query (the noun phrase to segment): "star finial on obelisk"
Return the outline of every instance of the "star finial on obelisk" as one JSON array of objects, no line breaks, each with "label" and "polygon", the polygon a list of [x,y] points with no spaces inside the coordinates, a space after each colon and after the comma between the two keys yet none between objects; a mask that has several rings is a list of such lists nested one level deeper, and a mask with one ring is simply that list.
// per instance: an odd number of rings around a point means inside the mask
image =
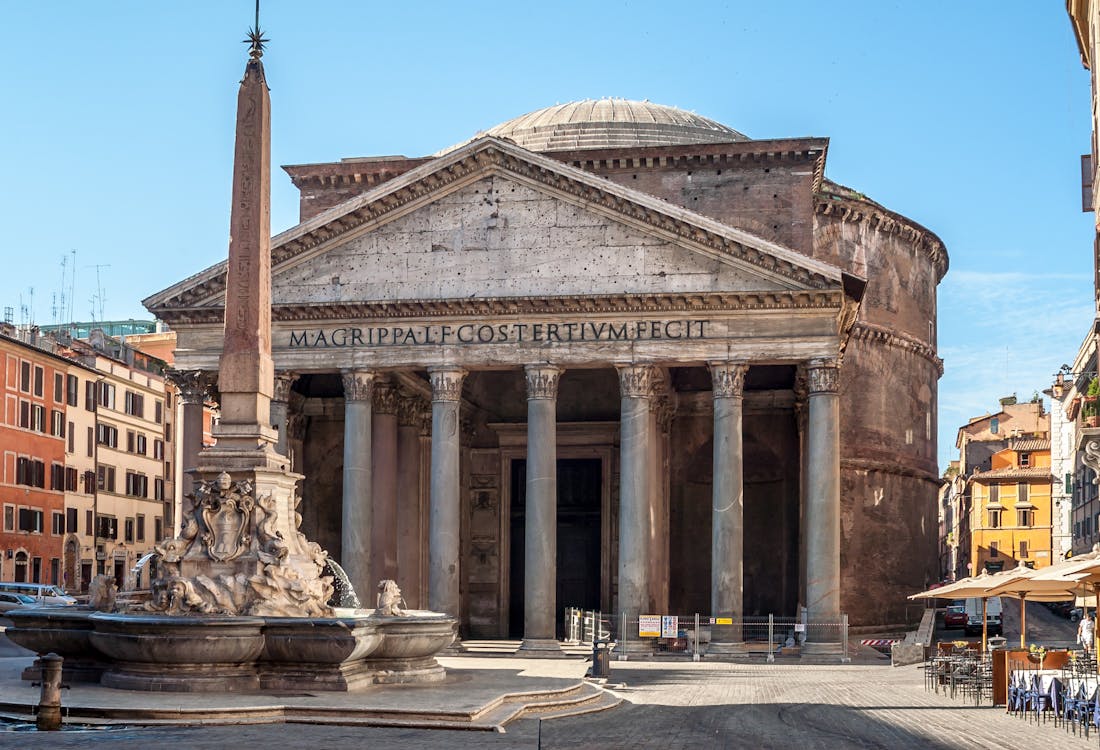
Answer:
[{"label": "star finial on obelisk", "polygon": [[263,33],[259,25],[259,0],[256,0],[255,17],[255,23],[248,33],[248,38],[242,42],[250,45],[250,59],[255,60],[259,60],[263,54],[263,45],[270,40],[263,37]]}]

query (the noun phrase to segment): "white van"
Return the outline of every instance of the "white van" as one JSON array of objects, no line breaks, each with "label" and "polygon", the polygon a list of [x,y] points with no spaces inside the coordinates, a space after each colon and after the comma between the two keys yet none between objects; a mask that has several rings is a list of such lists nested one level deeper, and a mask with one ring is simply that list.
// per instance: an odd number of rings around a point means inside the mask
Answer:
[{"label": "white van", "polygon": [[75,598],[67,595],[58,587],[53,585],[21,582],[0,582],[0,592],[23,594],[33,598],[36,605],[71,606],[76,604]]},{"label": "white van", "polygon": [[[988,635],[1002,635],[1003,631],[1002,618],[1002,603],[1000,597],[991,597],[986,600],[986,631]],[[965,626],[965,632],[968,637],[982,634],[982,600],[978,598],[968,598],[966,602],[967,622]]]}]

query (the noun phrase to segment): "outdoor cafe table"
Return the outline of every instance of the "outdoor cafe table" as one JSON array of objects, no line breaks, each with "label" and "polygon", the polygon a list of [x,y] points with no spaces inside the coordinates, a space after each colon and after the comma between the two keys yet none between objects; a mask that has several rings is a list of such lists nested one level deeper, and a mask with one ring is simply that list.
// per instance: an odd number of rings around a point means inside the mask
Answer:
[{"label": "outdoor cafe table", "polygon": [[[1097,698],[1098,679],[1094,677],[1067,677],[1061,669],[1016,669],[1010,673],[1010,685],[1025,690],[1035,686],[1039,695],[1049,696],[1051,709],[1056,713],[1060,713],[1063,697],[1067,690],[1070,695],[1077,695],[1083,686],[1086,699],[1095,702]],[[1011,712],[1015,707],[1010,704],[1006,707]]]},{"label": "outdoor cafe table", "polygon": [[[1014,669],[1026,669],[1025,665],[1029,663],[1029,651],[1021,649],[997,649],[992,651],[994,684],[993,693],[993,705],[1007,705],[1007,689],[1010,672]],[[1066,664],[1071,654],[1067,651],[1048,651],[1043,663],[1044,667],[1057,670]]]},{"label": "outdoor cafe table", "polygon": [[[1033,685],[1038,688],[1038,694],[1050,696],[1050,705],[1057,712],[1060,707],[1060,700],[1062,688],[1062,669],[1015,669],[1010,673],[1009,684],[1020,689],[1030,689]],[[1011,705],[1011,700],[1007,707],[1010,712],[1018,707]]]}]

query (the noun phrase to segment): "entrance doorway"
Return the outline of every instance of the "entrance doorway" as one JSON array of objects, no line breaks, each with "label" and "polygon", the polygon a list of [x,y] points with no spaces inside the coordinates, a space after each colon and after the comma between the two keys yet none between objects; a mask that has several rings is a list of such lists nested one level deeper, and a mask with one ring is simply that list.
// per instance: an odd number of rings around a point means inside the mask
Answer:
[{"label": "entrance doorway", "polygon": [[[600,609],[602,460],[598,458],[573,458],[557,460],[558,501],[557,506],[556,619],[558,636],[563,633],[563,611],[566,606],[588,609]],[[526,504],[525,499],[526,459],[513,459],[511,463],[510,482],[511,509],[509,619],[509,638],[523,638]]]}]

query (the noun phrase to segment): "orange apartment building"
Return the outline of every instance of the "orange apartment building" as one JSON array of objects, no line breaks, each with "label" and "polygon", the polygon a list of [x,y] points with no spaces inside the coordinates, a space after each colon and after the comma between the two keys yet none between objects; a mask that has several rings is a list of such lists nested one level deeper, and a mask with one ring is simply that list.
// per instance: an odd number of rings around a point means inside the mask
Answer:
[{"label": "orange apartment building", "polygon": [[1008,446],[991,455],[989,470],[974,472],[970,478],[971,569],[975,574],[984,569],[992,572],[1017,566],[1020,562],[1035,568],[1049,566],[1052,561],[1052,524],[1050,440],[1046,438],[1023,437],[1008,439]]},{"label": "orange apartment building", "polygon": [[4,396],[0,414],[0,579],[66,585],[62,568],[63,548],[68,527],[77,520],[66,515],[66,496],[92,490],[84,486],[86,478],[68,459],[76,437],[68,411],[79,408],[81,381],[95,380],[95,372],[64,357],[15,338],[14,331],[0,331],[0,392]]}]

